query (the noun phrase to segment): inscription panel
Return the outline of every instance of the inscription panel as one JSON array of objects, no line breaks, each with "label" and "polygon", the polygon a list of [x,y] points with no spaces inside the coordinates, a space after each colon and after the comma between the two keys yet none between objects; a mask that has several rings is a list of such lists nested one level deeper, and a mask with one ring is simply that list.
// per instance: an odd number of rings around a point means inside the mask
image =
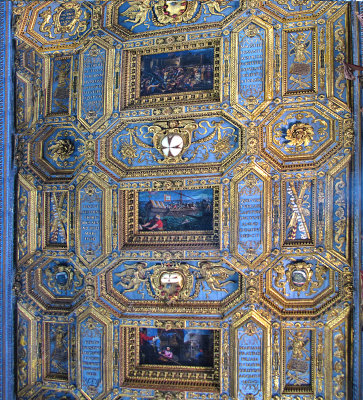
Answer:
[{"label": "inscription panel", "polygon": [[111,242],[110,238],[111,234],[111,223],[110,218],[112,198],[111,191],[103,181],[99,180],[95,175],[91,174],[91,179],[86,178],[77,190],[77,203],[78,215],[76,221],[76,252],[86,264],[92,264],[97,261],[100,257],[110,250]]},{"label": "inscription panel", "polygon": [[103,192],[96,185],[89,183],[85,188],[80,191],[80,223],[81,227],[80,242],[81,255],[86,258],[87,261],[91,262],[102,254],[102,239],[101,230],[103,221],[102,220]]},{"label": "inscription panel", "polygon": [[113,87],[114,49],[109,47],[106,43],[97,40],[93,40],[90,45],[81,52],[80,59],[80,69],[79,90],[80,96],[78,104],[78,117],[91,132],[95,131],[110,115],[112,111]]},{"label": "inscription panel", "polygon": [[238,201],[239,218],[238,241],[238,252],[250,261],[252,261],[263,252],[263,181],[255,175],[251,173],[238,184]]},{"label": "inscription panel", "polygon": [[83,390],[91,395],[96,396],[100,395],[104,391],[103,366],[104,353],[103,348],[104,326],[93,318],[89,317],[80,324],[80,352],[81,356],[80,360],[82,377],[81,378],[81,386]]},{"label": "inscription panel", "polygon": [[232,33],[232,49],[233,47],[232,60],[233,66],[231,83],[232,89],[232,103],[245,114],[250,117],[257,116],[259,112],[263,109],[272,98],[272,66],[269,64],[272,63],[272,26],[261,19],[254,16],[246,21]]},{"label": "inscription panel", "polygon": [[238,255],[244,262],[253,263],[257,262],[271,244],[271,225],[270,216],[267,215],[266,210],[271,201],[269,193],[271,192],[270,181],[264,171],[251,164],[246,170],[237,175],[232,179],[231,196],[235,204],[235,215],[232,221],[233,234],[232,237],[232,247],[234,254]]},{"label": "inscription panel", "polygon": [[248,322],[238,329],[238,393],[238,399],[246,398],[247,395],[253,395],[256,400],[263,400],[263,367],[264,363],[263,354],[263,329],[254,322]]},{"label": "inscription panel", "polygon": [[270,363],[271,353],[270,338],[269,334],[270,330],[269,323],[257,313],[253,312],[248,312],[240,319],[236,319],[232,326],[232,331],[233,361],[232,369],[233,387],[233,398],[241,399],[270,400],[271,394]]}]

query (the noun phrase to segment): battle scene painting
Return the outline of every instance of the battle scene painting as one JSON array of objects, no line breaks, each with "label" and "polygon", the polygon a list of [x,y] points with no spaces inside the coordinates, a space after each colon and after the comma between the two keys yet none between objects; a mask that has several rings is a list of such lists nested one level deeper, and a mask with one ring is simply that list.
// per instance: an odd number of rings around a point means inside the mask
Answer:
[{"label": "battle scene painting", "polygon": [[176,52],[147,55],[141,56],[141,71],[140,92],[141,96],[147,96],[161,94],[179,93],[183,92],[213,90],[214,68],[214,48],[204,48],[206,49],[190,50]]},{"label": "battle scene painting", "polygon": [[213,229],[213,188],[208,189],[186,190],[181,190],[142,192],[139,193],[139,231],[208,231]]},{"label": "battle scene painting", "polygon": [[140,365],[146,364],[150,364],[174,366],[188,366],[213,367],[214,334],[214,330],[182,329],[170,329],[170,330],[151,328],[140,328],[139,332],[140,348]]}]

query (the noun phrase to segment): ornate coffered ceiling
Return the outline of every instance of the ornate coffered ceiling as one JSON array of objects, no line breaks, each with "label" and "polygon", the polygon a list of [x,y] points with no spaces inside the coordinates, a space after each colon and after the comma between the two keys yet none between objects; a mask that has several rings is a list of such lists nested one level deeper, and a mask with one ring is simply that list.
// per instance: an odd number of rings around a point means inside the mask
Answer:
[{"label": "ornate coffered ceiling", "polygon": [[77,1],[14,1],[14,36],[16,40],[16,83],[17,241],[16,259],[18,399],[200,399],[277,400],[350,399],[348,356],[353,285],[352,204],[356,138],[351,110],[353,85],[344,78],[343,60],[350,60],[351,8],[350,3],[307,0]]}]

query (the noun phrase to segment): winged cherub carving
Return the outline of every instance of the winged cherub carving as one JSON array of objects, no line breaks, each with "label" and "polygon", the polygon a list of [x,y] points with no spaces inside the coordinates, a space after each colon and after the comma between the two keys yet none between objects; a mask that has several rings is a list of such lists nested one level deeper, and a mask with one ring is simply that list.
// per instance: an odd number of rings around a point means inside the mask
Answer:
[{"label": "winged cherub carving", "polygon": [[122,292],[124,293],[133,291],[138,290],[141,284],[145,284],[148,280],[148,271],[152,270],[155,267],[147,267],[147,263],[143,262],[139,262],[135,264],[130,266],[123,271],[115,274],[115,276],[119,277],[120,281],[117,283],[126,289]]},{"label": "winged cherub carving", "polygon": [[198,263],[199,268],[198,270],[200,276],[196,278],[202,281],[202,286],[204,280],[212,291],[223,291],[228,294],[228,290],[223,287],[231,283],[236,283],[232,280],[225,280],[236,273],[235,272],[226,268],[222,266],[218,263],[213,263],[209,261],[202,261]]}]

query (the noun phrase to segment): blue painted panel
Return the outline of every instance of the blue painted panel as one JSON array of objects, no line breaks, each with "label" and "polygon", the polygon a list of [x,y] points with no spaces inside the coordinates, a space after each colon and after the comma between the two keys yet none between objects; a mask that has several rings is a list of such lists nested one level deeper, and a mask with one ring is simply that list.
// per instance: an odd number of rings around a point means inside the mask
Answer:
[{"label": "blue painted panel", "polygon": [[300,92],[305,90],[309,91],[314,89],[313,84],[313,42],[314,36],[313,30],[305,30],[307,31],[287,32],[287,91],[293,91],[297,90]]},{"label": "blue painted panel", "polygon": [[48,371],[51,376],[53,374],[67,378],[68,376],[68,349],[70,345],[68,327],[68,325],[64,324],[55,324],[51,323],[49,327],[50,332],[49,345],[49,369]]},{"label": "blue painted panel", "polygon": [[290,387],[293,386],[305,386],[309,387],[312,383],[312,357],[311,353],[312,341],[312,330],[288,330],[285,332],[286,338],[286,358],[285,362],[286,368],[286,385]]},{"label": "blue painted panel", "polygon": [[348,189],[347,174],[347,168],[343,169],[334,179],[333,184],[334,188],[333,207],[333,228],[334,232],[333,239],[333,248],[342,255],[346,255],[347,244],[347,240],[346,233],[347,235],[348,214],[347,193]]},{"label": "blue painted panel", "polygon": [[89,262],[93,261],[102,254],[103,250],[102,235],[102,231],[103,217],[102,213],[103,205],[103,191],[90,181],[87,185],[80,190],[80,200],[79,221],[81,229],[80,230],[80,250],[81,256],[85,258]]},{"label": "blue painted panel", "polygon": [[252,321],[246,321],[237,331],[237,351],[238,373],[238,400],[244,400],[250,395],[257,400],[263,400],[263,370],[264,366],[263,345],[263,330],[259,325]]},{"label": "blue painted panel", "polygon": [[229,15],[239,7],[239,1],[235,0],[213,1],[174,1],[164,0],[137,2],[127,1],[118,8],[118,24],[135,33],[139,33],[158,30],[162,28],[172,28],[176,26],[186,26],[199,23],[208,22],[208,23],[221,21],[224,17]]},{"label": "blue painted panel", "polygon": [[94,43],[84,54],[82,89],[82,94],[81,117],[91,125],[95,124],[104,114],[104,88],[106,68],[106,50]]},{"label": "blue painted panel", "polygon": [[263,250],[263,206],[264,184],[263,180],[253,173],[251,173],[238,183],[238,213],[239,217],[238,232],[238,253],[250,261],[252,261],[262,254]]},{"label": "blue painted panel", "polygon": [[346,45],[346,17],[344,13],[342,16],[335,21],[333,25],[334,39],[334,58],[333,62],[334,78],[334,87],[333,85],[334,94],[337,98],[345,103],[347,102],[347,81],[344,75],[344,70],[343,61],[346,61],[346,54],[347,50]]},{"label": "blue painted panel", "polygon": [[80,351],[81,359],[80,357],[81,371],[81,389],[93,397],[96,397],[103,392],[104,388],[103,375],[104,336],[104,326],[99,322],[91,317],[89,317],[80,324]]},{"label": "blue painted panel", "polygon": [[70,99],[71,79],[72,61],[72,57],[58,57],[53,60],[52,65],[52,77],[51,75],[52,83],[52,97],[51,108],[50,112],[57,114],[69,113]]},{"label": "blue painted panel", "polygon": [[[239,33],[239,103],[247,108],[251,112],[264,100],[265,80],[265,47],[266,33],[264,29],[255,24],[251,23],[245,30]],[[253,101],[248,101],[249,99]]]}]

